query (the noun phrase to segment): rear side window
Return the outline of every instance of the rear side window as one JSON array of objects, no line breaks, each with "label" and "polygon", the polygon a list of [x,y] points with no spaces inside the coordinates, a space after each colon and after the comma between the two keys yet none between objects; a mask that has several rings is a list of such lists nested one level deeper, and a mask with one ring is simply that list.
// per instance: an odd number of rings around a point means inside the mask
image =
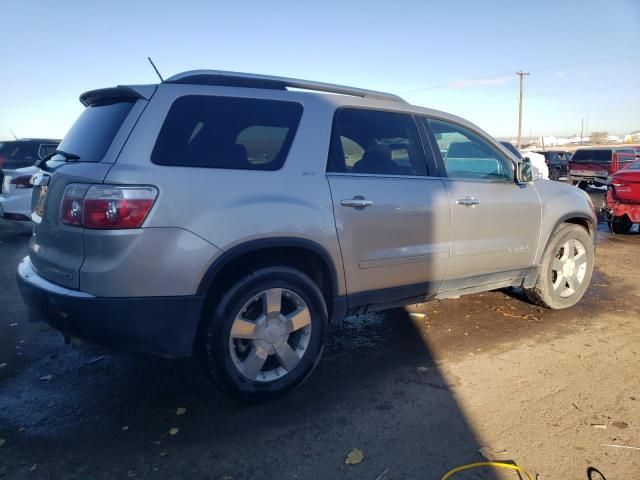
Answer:
[{"label": "rear side window", "polygon": [[57,145],[55,144],[42,144],[40,147],[39,152],[39,156],[40,158],[44,158],[53,153],[57,149]]},{"label": "rear side window", "polygon": [[[117,132],[134,105],[133,101],[104,101],[87,107],[75,122],[58,147],[62,151],[79,156],[82,162],[97,162],[102,160],[114,139]],[[53,160],[65,160],[62,155],[54,155]]]},{"label": "rear side window", "polygon": [[577,163],[607,163],[611,162],[612,152],[611,150],[600,150],[578,149],[574,154],[571,161]]},{"label": "rear side window", "polygon": [[192,95],[179,98],[172,105],[161,129],[151,157],[153,163],[163,165],[216,168],[264,170],[277,170],[283,165],[292,143],[301,118],[303,108],[299,103],[257,99],[239,98]]},{"label": "rear side window", "polygon": [[427,175],[426,162],[417,128],[411,115],[401,113],[361,109],[346,108],[338,110],[335,117],[327,172],[369,174],[423,176]]}]

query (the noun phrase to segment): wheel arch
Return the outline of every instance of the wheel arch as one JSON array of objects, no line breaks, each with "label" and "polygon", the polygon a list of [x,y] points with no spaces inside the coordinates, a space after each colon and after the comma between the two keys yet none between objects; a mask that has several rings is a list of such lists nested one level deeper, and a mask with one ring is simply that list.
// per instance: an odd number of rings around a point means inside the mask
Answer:
[{"label": "wheel arch", "polygon": [[540,263],[545,252],[552,237],[554,232],[563,224],[573,224],[581,226],[586,229],[591,238],[593,244],[595,247],[596,239],[597,221],[586,213],[582,212],[571,212],[565,214],[558,218],[546,236],[543,247],[540,249],[536,264]]},{"label": "wheel arch", "polygon": [[316,242],[307,239],[291,237],[277,237],[253,240],[242,243],[226,251],[212,263],[203,277],[197,290],[197,294],[206,297],[205,315],[211,305],[215,303],[216,298],[246,273],[259,268],[278,265],[291,266],[300,270],[311,278],[318,286],[322,292],[331,318],[336,318],[344,314],[346,310],[346,296],[339,296],[339,285],[338,270],[328,251]]}]

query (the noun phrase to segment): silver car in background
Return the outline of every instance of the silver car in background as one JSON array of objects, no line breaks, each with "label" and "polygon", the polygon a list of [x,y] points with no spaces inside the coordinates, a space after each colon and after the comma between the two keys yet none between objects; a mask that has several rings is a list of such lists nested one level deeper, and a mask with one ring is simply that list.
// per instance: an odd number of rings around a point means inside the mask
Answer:
[{"label": "silver car in background", "polygon": [[244,400],[266,400],[296,387],[309,375],[321,357],[330,323],[348,314],[511,286],[523,288],[530,300],[550,308],[568,308],[582,297],[592,277],[596,223],[594,208],[584,191],[555,182],[535,181],[530,163],[516,161],[500,144],[476,126],[454,115],[411,105],[392,94],[294,79],[219,71],[195,71],[179,74],[157,85],[120,86],[87,92],[79,98],[86,108],[35,180],[30,214],[34,223],[29,255],[18,265],[18,283],[35,319],[47,321],[69,338],[172,357],[198,354],[219,388]]}]

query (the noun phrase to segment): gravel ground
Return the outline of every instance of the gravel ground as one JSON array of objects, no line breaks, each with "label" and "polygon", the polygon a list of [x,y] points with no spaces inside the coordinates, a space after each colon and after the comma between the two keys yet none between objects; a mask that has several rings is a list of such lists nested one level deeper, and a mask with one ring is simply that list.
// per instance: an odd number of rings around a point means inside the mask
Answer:
[{"label": "gravel ground", "polygon": [[[306,384],[281,400],[258,406],[241,405],[218,394],[193,360],[172,361],[143,355],[115,353],[92,347],[73,349],[63,343],[60,335],[42,324],[29,324],[15,281],[15,267],[25,252],[29,233],[8,223],[0,223],[0,477],[41,479],[172,478],[207,479],[440,479],[449,468],[487,458],[514,461],[542,480],[587,479],[590,466],[603,473],[591,480],[640,478],[640,450],[626,447],[640,447],[640,282],[640,234],[614,236],[600,228],[595,278],[583,301],[571,310],[546,311],[524,302],[517,290],[491,292],[348,319],[334,327],[325,357]],[[459,479],[516,479],[517,475],[486,471],[455,477]],[[354,448],[362,450],[365,459],[357,465],[345,465],[346,455]],[[603,193],[593,191],[597,206]]]}]

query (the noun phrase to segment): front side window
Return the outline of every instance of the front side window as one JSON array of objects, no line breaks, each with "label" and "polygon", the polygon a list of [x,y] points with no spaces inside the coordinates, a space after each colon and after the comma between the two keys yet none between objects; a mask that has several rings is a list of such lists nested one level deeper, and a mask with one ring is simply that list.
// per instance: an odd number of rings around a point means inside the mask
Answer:
[{"label": "front side window", "polygon": [[215,168],[264,170],[277,170],[282,166],[287,155],[302,115],[302,107],[299,103],[257,99],[191,95],[178,98],[172,105],[162,127],[152,154],[152,163],[163,165]]},{"label": "front side window", "polygon": [[345,108],[337,111],[335,115],[328,168],[327,172],[366,174],[424,176],[427,174],[425,158],[416,125],[411,115],[402,113],[350,108]]},{"label": "front side window", "polygon": [[441,154],[448,178],[483,180],[488,181],[513,181],[513,166],[510,160],[505,157],[485,139],[465,128],[455,124],[440,120],[424,118],[424,122],[434,135]]}]

